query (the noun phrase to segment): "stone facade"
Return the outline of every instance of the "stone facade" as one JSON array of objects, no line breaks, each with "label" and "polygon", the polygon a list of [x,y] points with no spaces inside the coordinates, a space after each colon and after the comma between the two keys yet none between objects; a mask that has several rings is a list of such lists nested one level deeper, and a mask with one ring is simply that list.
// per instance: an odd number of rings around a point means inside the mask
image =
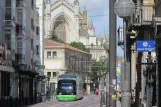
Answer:
[{"label": "stone facade", "polygon": [[44,44],[45,42],[44,57],[44,63],[46,68],[45,69],[45,75],[50,77],[50,84],[54,84],[54,89],[56,89],[57,85],[57,80],[59,75],[66,73],[75,73],[79,75],[83,78],[84,82],[84,83],[88,83],[90,79],[89,76],[89,75],[91,71],[91,62],[90,64],[91,58],[91,54],[80,50],[76,48],[74,48],[65,44],[60,43],[47,39],[45,39]]},{"label": "stone facade", "polygon": [[[80,12],[79,8],[79,1],[77,0],[75,0],[73,4],[70,4],[68,1],[64,0],[58,0],[51,4],[49,0],[46,0],[45,11],[45,19],[45,38],[50,38],[51,32],[54,31],[55,36],[67,43],[70,43],[74,41],[78,42],[82,42],[88,49],[89,47],[93,56],[91,57],[94,58],[94,54],[100,54],[96,56],[98,56],[102,55],[105,56],[106,56],[106,52],[102,46],[105,41],[107,41],[107,37],[108,38],[105,34],[104,37],[97,37],[94,26],[92,21],[91,19],[88,23],[87,20],[87,12],[85,6],[83,12]],[[101,50],[101,53],[96,51],[92,51],[95,50]],[[98,60],[99,58],[97,57],[96,59]],[[95,48],[91,47],[94,46]]]}]

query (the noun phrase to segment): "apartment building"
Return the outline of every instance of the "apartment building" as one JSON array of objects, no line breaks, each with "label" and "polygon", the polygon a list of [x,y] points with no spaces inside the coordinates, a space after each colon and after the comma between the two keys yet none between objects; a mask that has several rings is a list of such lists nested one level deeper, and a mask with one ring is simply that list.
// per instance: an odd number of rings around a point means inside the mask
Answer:
[{"label": "apartment building", "polygon": [[44,59],[45,69],[44,74],[48,77],[50,77],[49,86],[46,86],[51,88],[51,90],[55,90],[57,87],[57,80],[59,75],[66,73],[75,73],[82,77],[84,81],[87,92],[88,95],[90,92],[90,81],[91,65],[90,63],[92,56],[90,53],[82,51],[78,49],[65,44],[60,43],[47,39],[45,39],[44,42]]},{"label": "apartment building", "polygon": [[18,70],[17,69],[19,75],[20,75],[18,79],[20,81],[16,82],[19,84],[17,92],[19,93],[19,98],[22,99],[26,99],[31,103],[33,103],[36,98],[37,90],[37,79],[36,75],[39,75],[40,72],[38,66],[40,62],[39,51],[39,43],[40,45],[39,38],[39,28],[37,24],[38,15],[36,9],[36,0],[17,0],[16,3],[17,21],[17,26],[16,24],[17,30],[16,40],[17,42],[17,60],[18,66],[17,64]]},{"label": "apartment building", "polygon": [[[148,52],[136,52],[136,41],[139,40],[155,40],[154,25],[154,20],[156,24],[157,23],[160,23],[161,19],[161,18],[157,16],[158,13],[154,11],[154,7],[155,3],[157,0],[133,0],[135,3],[135,13],[129,18],[127,18],[127,42],[127,62],[131,62],[131,84],[132,100],[132,104],[137,107],[140,106],[146,106],[146,103],[149,102],[154,106],[156,105],[156,91],[151,92],[147,92],[146,89],[147,91],[147,78],[145,74],[144,76],[144,72],[146,72],[145,65],[141,64],[143,63],[146,63],[146,59]],[[155,90],[156,90],[156,84],[154,81],[151,85],[154,91]],[[155,71],[157,70],[153,69],[151,72],[157,73]],[[156,77],[151,78],[155,81],[156,81]],[[147,99],[150,98],[150,97],[146,95],[152,95],[151,99]],[[148,91],[150,89],[149,87]]]},{"label": "apartment building", "polygon": [[[161,90],[160,92],[161,86],[161,81],[160,83],[161,79],[161,59],[160,55],[161,51],[161,43],[160,45],[161,37],[161,22],[157,22],[155,28],[156,26],[156,32],[155,30],[156,36],[156,41],[155,39],[156,43],[156,54],[157,58],[156,63],[157,61],[156,66],[156,76],[157,74],[156,81],[156,87],[157,85],[156,90],[157,93],[156,94],[156,98],[157,102],[156,100],[157,104],[156,102],[157,107],[160,107],[161,105],[161,101],[160,103],[161,97]],[[155,17],[161,17],[161,0],[155,0],[155,6],[154,4],[155,13]]]},{"label": "apartment building", "polygon": [[[15,7],[11,5],[11,2],[3,0],[0,0],[0,15],[1,13],[0,22],[0,33],[1,31],[0,38],[0,98],[6,96],[14,96],[13,91],[13,86],[11,82],[12,80],[13,74],[15,71],[13,67],[12,66],[12,60],[14,60],[15,56],[13,55],[11,55],[15,53],[15,31],[13,30],[15,27],[15,14],[16,16],[14,9],[15,11]],[[15,1],[13,0],[12,2],[14,3]],[[11,42],[13,43],[11,47]]]},{"label": "apartment building", "polygon": [[7,103],[3,103],[2,98],[6,97],[5,98],[6,101],[10,101],[9,96],[14,99],[18,99],[14,101],[14,104],[19,104],[14,106],[24,106],[30,104],[36,103],[38,90],[37,83],[38,85],[37,78],[41,72],[40,67],[40,55],[39,49],[40,45],[39,34],[39,26],[37,22],[37,21],[39,17],[38,13],[36,10],[36,0],[0,0],[0,11],[1,15],[0,20],[0,30],[1,34],[0,39],[0,101],[2,106],[7,107]]}]

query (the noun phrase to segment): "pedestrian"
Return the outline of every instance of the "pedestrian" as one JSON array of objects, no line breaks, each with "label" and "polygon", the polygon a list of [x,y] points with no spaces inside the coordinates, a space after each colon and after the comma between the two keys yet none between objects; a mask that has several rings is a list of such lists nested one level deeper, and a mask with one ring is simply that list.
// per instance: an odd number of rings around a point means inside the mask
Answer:
[{"label": "pedestrian", "polygon": [[97,96],[99,94],[99,90],[100,89],[96,88],[95,93]]},{"label": "pedestrian", "polygon": [[86,89],[84,87],[83,90],[83,94],[85,94]]}]

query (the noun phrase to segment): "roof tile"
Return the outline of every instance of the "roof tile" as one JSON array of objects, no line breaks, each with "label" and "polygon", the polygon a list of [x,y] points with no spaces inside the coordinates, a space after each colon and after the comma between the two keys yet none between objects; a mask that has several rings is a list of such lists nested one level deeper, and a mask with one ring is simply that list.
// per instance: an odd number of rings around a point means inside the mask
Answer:
[{"label": "roof tile", "polygon": [[61,43],[48,39],[44,39],[44,47],[60,47],[58,46],[63,47],[67,49],[68,49],[79,52],[87,54],[91,54],[87,52],[81,50],[68,45]]}]

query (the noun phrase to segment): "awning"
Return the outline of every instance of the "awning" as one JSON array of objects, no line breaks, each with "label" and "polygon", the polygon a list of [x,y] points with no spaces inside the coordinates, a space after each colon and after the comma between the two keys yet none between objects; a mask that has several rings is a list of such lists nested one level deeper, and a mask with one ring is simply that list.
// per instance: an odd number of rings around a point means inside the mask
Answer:
[{"label": "awning", "polygon": [[6,66],[0,65],[0,71],[10,72],[14,72],[15,71],[13,67],[9,66]]}]

